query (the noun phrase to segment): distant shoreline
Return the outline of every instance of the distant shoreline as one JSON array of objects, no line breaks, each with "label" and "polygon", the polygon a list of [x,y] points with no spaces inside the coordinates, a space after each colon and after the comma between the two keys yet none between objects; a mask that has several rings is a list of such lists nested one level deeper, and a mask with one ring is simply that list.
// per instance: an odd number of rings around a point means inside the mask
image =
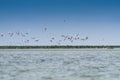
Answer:
[{"label": "distant shoreline", "polygon": [[105,46],[99,45],[87,45],[77,46],[67,45],[63,45],[59,46],[55,45],[54,46],[52,45],[50,46],[0,46],[0,49],[54,49],[56,48],[60,49],[58,48],[63,49],[63,48],[66,49],[71,49],[72,48],[76,49],[80,49],[93,48],[97,48],[95,49],[101,48],[105,48],[109,49],[120,48],[120,46],[109,45]]}]

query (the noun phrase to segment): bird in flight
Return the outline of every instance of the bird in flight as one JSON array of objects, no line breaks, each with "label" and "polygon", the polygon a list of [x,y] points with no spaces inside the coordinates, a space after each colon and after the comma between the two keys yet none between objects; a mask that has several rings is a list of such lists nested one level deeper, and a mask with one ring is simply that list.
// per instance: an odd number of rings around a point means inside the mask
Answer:
[{"label": "bird in flight", "polygon": [[44,28],[45,31],[47,31],[47,28]]}]

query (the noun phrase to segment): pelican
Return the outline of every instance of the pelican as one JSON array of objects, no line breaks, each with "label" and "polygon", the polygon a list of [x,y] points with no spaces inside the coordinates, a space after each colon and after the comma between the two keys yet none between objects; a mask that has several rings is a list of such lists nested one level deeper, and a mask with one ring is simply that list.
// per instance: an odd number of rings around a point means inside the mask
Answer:
[{"label": "pelican", "polygon": [[23,42],[27,43],[29,42],[29,41],[28,39]]},{"label": "pelican", "polygon": [[44,28],[45,31],[47,31],[47,28]]},{"label": "pelican", "polygon": [[54,40],[56,38],[53,37],[50,39]]},{"label": "pelican", "polygon": [[31,37],[31,39],[35,39],[35,37]]},{"label": "pelican", "polygon": [[21,33],[22,37],[27,37],[22,33]]},{"label": "pelican", "polygon": [[81,39],[83,41],[87,39]]},{"label": "pelican", "polygon": [[65,41],[67,37],[64,35],[62,35],[60,36],[64,38],[64,42]]},{"label": "pelican", "polygon": [[0,33],[0,36],[3,37],[5,35],[2,33]]},{"label": "pelican", "polygon": [[60,45],[62,41],[63,40],[59,40],[58,43],[58,45]]},{"label": "pelican", "polygon": [[84,38],[87,40],[88,38],[89,37]]},{"label": "pelican", "polygon": [[61,35],[61,37],[65,37],[65,35]]},{"label": "pelican", "polygon": [[50,42],[53,42],[53,40],[50,40]]},{"label": "pelican", "polygon": [[62,40],[59,40],[59,42],[62,42]]},{"label": "pelican", "polygon": [[27,32],[24,34],[28,35],[30,33]]},{"label": "pelican", "polygon": [[16,32],[17,35],[20,35],[20,32]]},{"label": "pelican", "polygon": [[12,37],[14,33],[10,32],[12,33],[9,32],[8,35],[9,33],[10,37]]},{"label": "pelican", "polygon": [[66,20],[63,21],[66,22]]},{"label": "pelican", "polygon": [[69,40],[71,41],[72,44],[73,42],[73,40]]},{"label": "pelican", "polygon": [[36,39],[35,42],[38,42],[39,40],[40,39]]},{"label": "pelican", "polygon": [[78,36],[79,36],[79,34],[75,35]]}]

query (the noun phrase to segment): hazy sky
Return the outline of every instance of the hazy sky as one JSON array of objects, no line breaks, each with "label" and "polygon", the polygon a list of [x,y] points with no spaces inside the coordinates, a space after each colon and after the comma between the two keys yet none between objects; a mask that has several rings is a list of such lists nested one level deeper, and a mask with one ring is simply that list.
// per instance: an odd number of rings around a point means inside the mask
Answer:
[{"label": "hazy sky", "polygon": [[[0,0],[0,33],[2,33],[5,35],[2,37],[0,37],[0,45],[48,45],[57,44],[60,39],[61,41],[61,35],[65,34],[66,35],[75,35],[79,33],[81,38],[87,37],[88,35],[89,39],[85,41],[81,41],[81,40],[70,43],[69,41],[63,42],[60,44],[75,45],[120,45],[120,0]],[[25,37],[19,36],[15,34],[11,37],[9,37],[8,32],[14,32],[12,33],[21,32],[24,34],[27,32],[30,33]],[[31,37],[35,37],[35,39],[39,39],[39,42],[34,42],[31,38]],[[55,41],[52,43],[48,41],[52,38],[50,37],[55,37]],[[25,40],[30,40],[29,43],[24,43]],[[44,28],[47,28],[47,31],[44,31]]]}]

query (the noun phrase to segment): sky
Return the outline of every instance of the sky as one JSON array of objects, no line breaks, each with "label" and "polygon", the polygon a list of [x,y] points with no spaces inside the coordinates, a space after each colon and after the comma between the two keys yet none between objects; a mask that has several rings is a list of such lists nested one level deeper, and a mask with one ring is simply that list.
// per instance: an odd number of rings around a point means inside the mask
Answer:
[{"label": "sky", "polygon": [[[59,45],[109,45],[120,45],[120,36],[119,38],[120,30],[120,0],[0,0],[0,45]],[[71,36],[75,37],[78,33],[79,34],[80,40],[73,40],[75,41],[71,42],[68,40],[64,41],[61,35],[70,36]],[[80,39],[86,39],[84,38],[88,37],[88,39],[84,41]],[[20,35],[17,35],[16,32],[20,32]],[[10,33],[14,33],[11,38]],[[53,39],[50,43],[52,37],[54,37],[54,41]]]}]

